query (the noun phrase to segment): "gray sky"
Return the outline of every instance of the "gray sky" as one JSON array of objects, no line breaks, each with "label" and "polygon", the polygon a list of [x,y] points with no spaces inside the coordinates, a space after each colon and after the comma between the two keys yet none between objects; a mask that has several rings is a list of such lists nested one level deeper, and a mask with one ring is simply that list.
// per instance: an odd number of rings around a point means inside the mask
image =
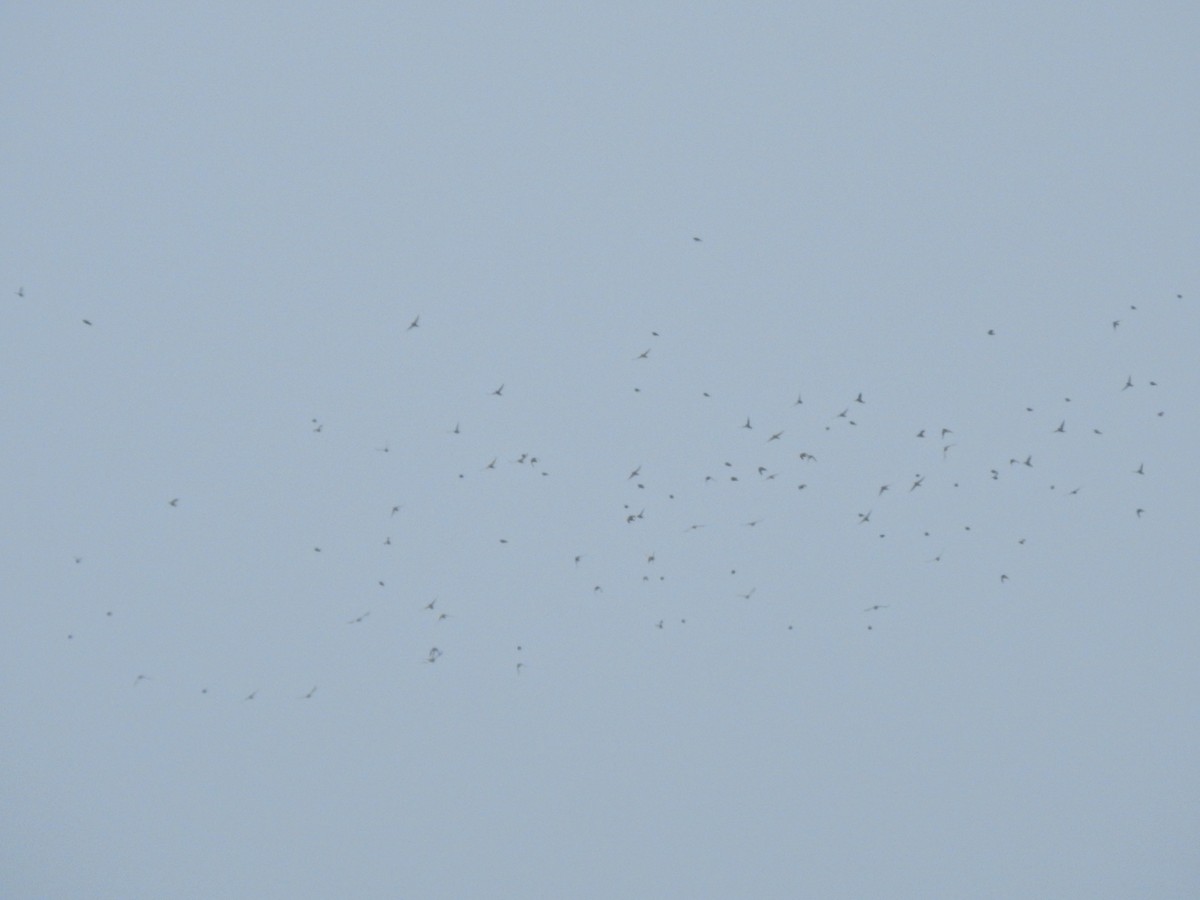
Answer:
[{"label": "gray sky", "polygon": [[7,897],[1195,897],[1200,888],[1197,684],[1199,306],[1197,6],[1150,4],[542,4],[193,5],[8,3],[0,16],[0,329],[0,598],[0,886]]}]

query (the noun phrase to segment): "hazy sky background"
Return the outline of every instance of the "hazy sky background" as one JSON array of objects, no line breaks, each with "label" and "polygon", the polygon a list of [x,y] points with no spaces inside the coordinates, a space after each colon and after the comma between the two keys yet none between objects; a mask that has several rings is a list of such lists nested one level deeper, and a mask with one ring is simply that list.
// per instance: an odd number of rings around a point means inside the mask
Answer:
[{"label": "hazy sky background", "polygon": [[0,485],[0,890],[9,898],[318,897],[1196,897],[1200,892],[1198,521],[1200,10],[1194,3],[418,4],[13,4],[0,11],[0,287]]}]

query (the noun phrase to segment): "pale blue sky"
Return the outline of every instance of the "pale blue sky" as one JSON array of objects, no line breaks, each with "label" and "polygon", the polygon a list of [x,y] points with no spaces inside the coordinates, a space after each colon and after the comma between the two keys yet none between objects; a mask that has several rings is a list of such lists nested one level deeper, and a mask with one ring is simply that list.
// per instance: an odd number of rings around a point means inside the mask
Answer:
[{"label": "pale blue sky", "polygon": [[1198,9],[1192,4],[871,4],[354,4],[8,4],[0,15],[0,385],[0,735],[0,888],[6,897],[932,897],[1191,898],[1200,893],[1197,556],[1200,302]]}]

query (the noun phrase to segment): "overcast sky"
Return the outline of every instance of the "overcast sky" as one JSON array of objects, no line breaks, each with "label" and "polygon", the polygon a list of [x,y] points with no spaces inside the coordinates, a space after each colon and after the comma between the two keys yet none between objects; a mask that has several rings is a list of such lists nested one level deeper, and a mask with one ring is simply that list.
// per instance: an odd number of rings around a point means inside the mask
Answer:
[{"label": "overcast sky", "polygon": [[1199,518],[1200,286],[1198,8],[1194,3],[769,3],[11,4],[0,13],[0,809],[0,892],[11,898],[436,897],[1190,898],[1200,895]]}]

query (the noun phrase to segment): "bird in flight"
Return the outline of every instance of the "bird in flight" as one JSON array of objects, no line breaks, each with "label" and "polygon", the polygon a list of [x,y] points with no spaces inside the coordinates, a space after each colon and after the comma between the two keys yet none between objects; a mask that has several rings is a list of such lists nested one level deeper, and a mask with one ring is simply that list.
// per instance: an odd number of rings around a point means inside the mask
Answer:
[{"label": "bird in flight", "polygon": [[406,330],[411,330],[419,327],[419,321],[420,315],[414,318]]},{"label": "bird in flight", "polygon": [[1054,429],[1054,433],[1065,433],[1065,420],[1063,420],[1058,427]]},{"label": "bird in flight", "polygon": [[370,615],[370,611],[368,610],[356,618],[348,621],[347,624],[357,624],[362,622]]},{"label": "bird in flight", "polygon": [[751,421],[749,417],[747,417],[746,421],[742,427],[746,429],[752,429]]},{"label": "bird in flight", "polygon": [[315,684],[312,689],[305,695],[300,699],[311,699],[315,693],[318,687]]},{"label": "bird in flight", "polygon": [[857,396],[855,402],[862,404],[866,403],[861,392]]},{"label": "bird in flight", "polygon": [[885,492],[890,489],[890,485],[884,484],[879,488],[878,495],[882,495]]},{"label": "bird in flight", "polygon": [[793,405],[793,406],[798,405],[802,405],[802,395],[798,395],[797,399]]},{"label": "bird in flight", "polygon": [[648,359],[649,354],[651,349],[647,349],[637,356],[634,360]]},{"label": "bird in flight", "polygon": [[918,474],[910,488],[910,492],[914,490],[918,487],[922,485],[924,477]]},{"label": "bird in flight", "polygon": [[16,292],[16,296],[22,298],[25,296],[23,286],[20,286]]},{"label": "bird in flight", "polygon": [[1132,376],[1128,376],[1125,384],[1122,389],[1122,391],[1133,387]]},{"label": "bird in flight", "polygon": [[640,474],[640,465],[634,469],[628,476],[627,480],[630,480],[636,477]]},{"label": "bird in flight", "polygon": [[502,396],[502,392],[505,385],[502,383],[498,388],[491,393],[496,396]]},{"label": "bird in flight", "polygon": [[780,431],[773,434],[769,437],[767,441],[768,443],[780,439],[784,433],[784,431]]},{"label": "bird in flight", "polygon": [[93,324],[90,320],[86,319],[81,320],[85,325],[92,326]]},{"label": "bird in flight", "polygon": [[866,514],[858,513],[859,520],[859,524],[864,524],[870,521],[871,509]]},{"label": "bird in flight", "polygon": [[173,498],[173,499],[169,501],[169,505],[173,507],[177,506],[180,498]]},{"label": "bird in flight", "polygon": [[256,690],[252,692],[243,699],[246,701],[254,700],[258,692],[257,688]]},{"label": "bird in flight", "polygon": [[869,612],[889,608],[889,605],[883,605],[877,604],[872,606],[865,609],[864,612]]}]

